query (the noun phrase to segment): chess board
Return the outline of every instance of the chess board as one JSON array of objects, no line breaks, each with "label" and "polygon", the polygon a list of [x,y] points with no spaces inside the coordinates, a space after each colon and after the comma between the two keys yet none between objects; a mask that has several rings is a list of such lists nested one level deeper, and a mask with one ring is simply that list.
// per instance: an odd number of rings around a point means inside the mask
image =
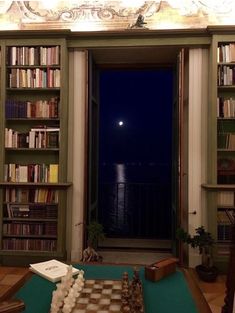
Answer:
[{"label": "chess board", "polygon": [[81,294],[77,299],[74,307],[70,313],[113,313],[122,312],[121,308],[122,304],[122,280],[85,280],[85,284]]}]

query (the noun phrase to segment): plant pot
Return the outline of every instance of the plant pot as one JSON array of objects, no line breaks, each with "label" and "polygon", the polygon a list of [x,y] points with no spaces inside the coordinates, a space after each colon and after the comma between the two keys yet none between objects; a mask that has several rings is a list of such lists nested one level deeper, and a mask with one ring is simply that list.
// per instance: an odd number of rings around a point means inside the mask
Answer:
[{"label": "plant pot", "polygon": [[206,267],[202,265],[197,265],[195,268],[198,275],[201,280],[207,282],[214,282],[216,279],[218,275],[218,269],[214,266],[210,267]]}]

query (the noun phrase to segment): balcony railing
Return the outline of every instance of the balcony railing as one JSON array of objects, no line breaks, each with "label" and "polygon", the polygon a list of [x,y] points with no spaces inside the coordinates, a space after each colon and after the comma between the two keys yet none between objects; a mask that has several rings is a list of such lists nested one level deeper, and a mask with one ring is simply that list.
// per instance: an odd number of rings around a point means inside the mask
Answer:
[{"label": "balcony railing", "polygon": [[99,191],[99,221],[103,224],[105,232],[108,237],[146,238],[167,239],[171,239],[171,225],[172,221],[171,212],[171,186],[167,184],[163,185],[152,183],[101,183]]}]

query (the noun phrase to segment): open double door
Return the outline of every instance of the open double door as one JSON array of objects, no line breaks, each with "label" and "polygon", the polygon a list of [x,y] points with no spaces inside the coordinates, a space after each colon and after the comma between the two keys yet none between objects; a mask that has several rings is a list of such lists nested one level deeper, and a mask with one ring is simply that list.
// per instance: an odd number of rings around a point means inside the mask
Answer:
[{"label": "open double door", "polygon": [[174,100],[172,104],[173,108],[172,125],[173,132],[172,137],[172,193],[171,197],[172,201],[171,212],[172,254],[177,255],[182,261],[183,257],[183,251],[181,247],[176,245],[175,230],[180,225],[187,228],[188,219],[187,200],[187,137],[188,111],[187,107],[188,91],[186,82],[188,81],[188,60],[187,51],[174,47],[166,47],[138,48],[131,48],[101,49],[93,50],[88,52],[88,94],[87,147],[87,163],[86,178],[87,186],[86,202],[84,215],[87,223],[97,219],[98,215],[98,181],[99,163],[98,159],[99,151],[99,69],[103,67],[107,69],[116,68],[134,68],[138,67],[145,68],[170,66],[173,68],[175,77],[173,90]]}]

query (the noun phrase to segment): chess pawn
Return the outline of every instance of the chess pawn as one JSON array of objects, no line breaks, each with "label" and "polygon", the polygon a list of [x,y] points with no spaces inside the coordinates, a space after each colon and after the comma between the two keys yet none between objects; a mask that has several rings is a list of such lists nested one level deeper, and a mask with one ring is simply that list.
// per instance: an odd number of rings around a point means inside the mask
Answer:
[{"label": "chess pawn", "polygon": [[135,266],[133,274],[133,279],[136,283],[140,283],[139,271]]},{"label": "chess pawn", "polygon": [[122,290],[127,289],[129,289],[129,277],[127,272],[124,272],[122,278]]}]

